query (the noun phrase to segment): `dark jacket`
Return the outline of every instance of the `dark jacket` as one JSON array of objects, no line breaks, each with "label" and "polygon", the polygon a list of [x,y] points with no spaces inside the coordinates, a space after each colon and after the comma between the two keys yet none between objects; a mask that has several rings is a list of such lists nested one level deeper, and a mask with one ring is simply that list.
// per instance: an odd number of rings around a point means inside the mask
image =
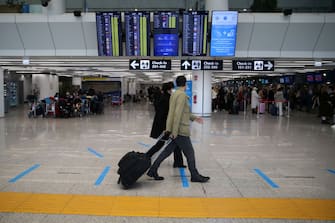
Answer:
[{"label": "dark jacket", "polygon": [[150,135],[150,137],[154,138],[158,138],[165,129],[166,127],[166,120],[168,115],[169,107],[170,94],[166,92],[162,94],[161,95],[158,100],[155,104],[155,111],[156,111],[152,127]]},{"label": "dark jacket", "polygon": [[320,111],[320,115],[323,116],[330,117],[332,114],[332,106],[331,108],[330,98],[327,92],[322,92],[319,98],[320,104],[320,108],[319,106]]}]

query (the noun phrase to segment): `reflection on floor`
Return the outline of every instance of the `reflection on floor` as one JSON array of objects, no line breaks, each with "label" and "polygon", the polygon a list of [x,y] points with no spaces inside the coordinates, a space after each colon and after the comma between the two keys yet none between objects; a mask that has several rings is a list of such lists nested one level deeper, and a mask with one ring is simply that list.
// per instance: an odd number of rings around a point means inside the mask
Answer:
[{"label": "reflection on floor", "polygon": [[[100,196],[108,202],[124,199],[128,207],[141,201],[136,212],[133,208],[124,214],[106,214],[103,210],[104,203],[98,200],[96,204],[102,215],[127,216],[122,218],[114,217],[88,217],[96,213],[85,212],[87,201],[75,203],[81,215],[87,215],[86,221],[142,222],[183,222],[194,213],[199,219],[191,222],[218,222],[213,218],[220,218],[224,222],[241,222],[230,218],[248,219],[252,222],[262,222],[261,218],[277,218],[270,213],[276,213],[291,222],[299,222],[292,219],[304,219],[335,220],[334,190],[335,176],[335,130],[328,125],[322,125],[315,115],[298,112],[291,113],[289,117],[276,117],[266,114],[258,116],[242,112],[238,115],[230,115],[225,112],[216,112],[202,124],[192,123],[191,138],[195,149],[197,165],[200,172],[211,177],[210,182],[203,184],[189,182],[189,173],[186,168],[184,177],[188,182],[188,187],[184,187],[180,170],[172,167],[172,157],[162,163],[159,172],[166,180],[158,182],[143,176],[131,190],[124,190],[117,183],[117,162],[127,152],[133,150],[145,152],[156,141],[149,137],[154,112],[151,104],[140,104],[125,104],[121,106],[106,106],[104,115],[92,115],[80,118],[59,119],[55,118],[27,118],[27,108],[20,107],[12,110],[5,117],[0,119],[0,212],[7,212],[6,208],[11,207],[10,212],[19,212],[25,209],[21,199],[30,197],[34,201],[25,212],[38,214],[0,213],[0,222],[15,222],[19,219],[29,222],[59,222],[61,219],[44,209],[55,207],[59,199],[87,199],[91,196]],[[174,210],[186,213],[180,204],[188,204],[190,198],[196,199],[193,210],[187,214],[162,214]],[[83,218],[71,215],[67,216],[63,206],[63,211],[56,212],[71,222],[81,222]],[[241,205],[235,206],[231,198],[243,200],[246,206]],[[156,214],[149,215],[140,211],[150,209],[153,205]],[[54,199],[54,204],[44,201],[43,197],[53,195]],[[295,208],[294,215],[288,210],[285,202]],[[161,206],[157,206],[163,199],[173,199]],[[139,217],[134,218],[130,216],[150,216],[153,218]],[[230,203],[231,210],[223,209]],[[297,205],[296,200],[301,201],[304,205]],[[244,211],[239,209],[233,207],[245,207]],[[208,202],[218,202],[214,206]],[[259,218],[254,221],[248,218]],[[256,215],[249,215],[250,211]],[[276,222],[269,220],[265,222]]]}]

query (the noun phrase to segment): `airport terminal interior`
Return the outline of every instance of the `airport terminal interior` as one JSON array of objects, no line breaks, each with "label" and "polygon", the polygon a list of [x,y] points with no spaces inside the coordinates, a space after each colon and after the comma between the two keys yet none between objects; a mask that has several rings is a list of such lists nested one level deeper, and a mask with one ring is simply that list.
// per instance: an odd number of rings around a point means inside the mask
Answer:
[{"label": "airport terminal interior", "polygon": [[[33,223],[78,222],[119,222],[266,223],[302,223],[335,222],[335,0],[304,0],[300,1],[278,0],[173,0],[167,1],[141,0],[136,1],[54,0],[0,1],[0,87],[0,144],[0,223],[28,222]],[[187,159],[183,156],[183,167],[174,165],[174,154],[163,161],[157,172],[165,180],[156,180],[144,173],[133,185],[127,188],[119,182],[119,161],[130,151],[145,153],[159,141],[151,136],[155,117],[163,106],[162,100],[165,89],[173,83],[171,95],[177,90],[176,79],[179,75],[186,77],[186,93],[191,112],[202,119],[202,123],[190,122],[190,137],[194,150],[196,166],[201,175],[211,177],[207,182],[192,182]],[[152,163],[166,147],[162,147],[151,159]]]}]

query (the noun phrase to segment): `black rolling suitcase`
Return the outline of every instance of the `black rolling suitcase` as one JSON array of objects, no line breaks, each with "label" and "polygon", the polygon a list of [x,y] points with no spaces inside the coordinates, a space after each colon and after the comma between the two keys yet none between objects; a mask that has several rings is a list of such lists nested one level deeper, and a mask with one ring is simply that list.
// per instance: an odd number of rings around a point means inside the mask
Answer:
[{"label": "black rolling suitcase", "polygon": [[[127,153],[121,158],[121,159],[118,164],[119,168],[117,172],[120,175],[118,180],[118,184],[122,184],[126,189],[130,188],[151,166],[151,156],[146,153],[132,151]],[[166,141],[165,144],[166,145],[172,140],[167,140],[168,137],[169,136],[163,133],[158,139],[156,144],[160,142],[161,140]]]}]

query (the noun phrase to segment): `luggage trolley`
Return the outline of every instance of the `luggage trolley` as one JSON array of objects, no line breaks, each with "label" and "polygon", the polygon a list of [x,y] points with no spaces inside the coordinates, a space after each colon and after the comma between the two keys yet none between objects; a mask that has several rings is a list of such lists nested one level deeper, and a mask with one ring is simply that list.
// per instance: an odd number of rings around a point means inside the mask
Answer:
[{"label": "luggage trolley", "polygon": [[122,104],[121,93],[122,92],[115,92],[111,93],[111,104],[114,105],[120,105]]}]

